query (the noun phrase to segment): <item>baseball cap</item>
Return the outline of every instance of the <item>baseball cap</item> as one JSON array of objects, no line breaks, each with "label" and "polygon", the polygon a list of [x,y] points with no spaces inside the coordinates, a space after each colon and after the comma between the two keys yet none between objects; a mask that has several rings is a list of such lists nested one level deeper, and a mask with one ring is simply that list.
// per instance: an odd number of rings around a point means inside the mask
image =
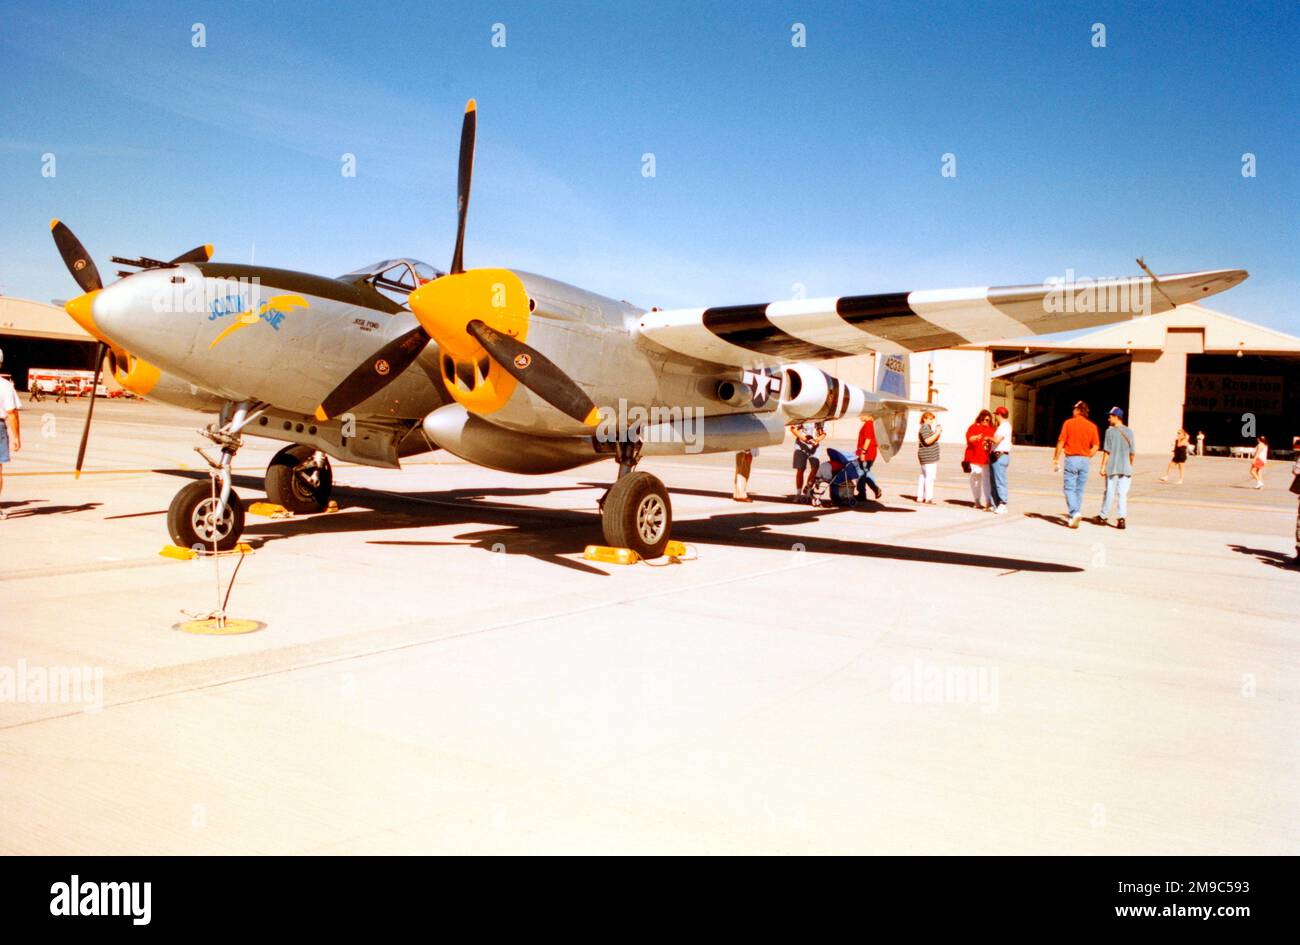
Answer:
[{"label": "baseball cap", "polygon": [[1109,414],[1110,415],[1118,417],[1122,421],[1124,418],[1124,412],[1122,408],[1115,406],[1110,409]]},{"label": "baseball cap", "polygon": [[1004,406],[999,406],[994,411],[997,416],[1005,417],[1009,415],[1008,409]]}]

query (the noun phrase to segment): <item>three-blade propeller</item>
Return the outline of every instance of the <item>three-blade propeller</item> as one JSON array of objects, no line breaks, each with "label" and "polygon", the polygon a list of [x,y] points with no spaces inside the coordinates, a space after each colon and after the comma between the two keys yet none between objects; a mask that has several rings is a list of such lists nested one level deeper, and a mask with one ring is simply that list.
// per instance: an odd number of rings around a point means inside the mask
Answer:
[{"label": "three-blade propeller", "polygon": [[[56,219],[51,221],[50,228],[56,246],[66,266],[84,294],[65,303],[65,309],[97,342],[95,357],[94,378],[75,465],[75,475],[78,479],[82,471],[95,404],[96,395],[101,377],[104,360],[110,348],[108,340],[102,336],[94,325],[91,313],[95,296],[103,289],[103,281],[93,261],[81,242],[65,224]],[[172,259],[171,263],[205,262],[212,258],[212,244],[203,244]]]},{"label": "three-blade propeller", "polygon": [[[382,390],[416,359],[430,340],[437,339],[444,355],[462,349],[467,335],[508,375],[561,412],[590,426],[598,421],[597,407],[581,387],[551,360],[510,333],[498,330],[485,320],[500,309],[500,284],[481,278],[483,270],[467,272],[464,267],[464,245],[473,172],[476,135],[476,102],[468,101],[463,119],[458,162],[456,239],[449,273],[411,293],[410,303],[421,325],[388,343],[355,370],[317,407],[316,416],[322,421],[341,414]],[[521,295],[523,286],[510,274]],[[461,362],[462,366],[478,359],[473,357]],[[452,384],[457,371],[446,379]]]}]

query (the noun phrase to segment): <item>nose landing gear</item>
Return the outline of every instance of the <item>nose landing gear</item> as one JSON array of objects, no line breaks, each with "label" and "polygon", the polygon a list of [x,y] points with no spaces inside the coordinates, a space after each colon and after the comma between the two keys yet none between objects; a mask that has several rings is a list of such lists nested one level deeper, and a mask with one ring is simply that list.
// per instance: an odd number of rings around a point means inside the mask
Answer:
[{"label": "nose landing gear", "polygon": [[244,527],[244,512],[242,500],[233,490],[232,461],[242,443],[241,430],[265,411],[267,405],[242,402],[223,406],[220,416],[220,425],[213,424],[199,432],[221,448],[221,460],[215,461],[200,449],[196,449],[211,467],[211,480],[192,482],[178,492],[170,505],[167,518],[168,530],[174,543],[181,547],[221,551],[232,550],[238,543]]},{"label": "nose landing gear", "polygon": [[212,481],[196,481],[188,484],[177,493],[169,507],[167,519],[168,529],[174,544],[180,547],[222,551],[234,549],[244,528],[245,516],[242,500],[232,491],[223,506],[219,494],[213,495]]}]

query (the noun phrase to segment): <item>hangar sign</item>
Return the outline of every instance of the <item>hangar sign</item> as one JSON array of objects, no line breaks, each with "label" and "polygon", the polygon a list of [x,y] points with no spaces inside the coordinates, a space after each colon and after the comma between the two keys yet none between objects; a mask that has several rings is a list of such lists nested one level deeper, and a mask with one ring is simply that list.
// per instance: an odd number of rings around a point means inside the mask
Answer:
[{"label": "hangar sign", "polygon": [[1279,376],[1234,375],[1222,374],[1189,374],[1187,378],[1186,407],[1187,411],[1208,413],[1244,411],[1268,415],[1282,414],[1283,400],[1283,379]]}]

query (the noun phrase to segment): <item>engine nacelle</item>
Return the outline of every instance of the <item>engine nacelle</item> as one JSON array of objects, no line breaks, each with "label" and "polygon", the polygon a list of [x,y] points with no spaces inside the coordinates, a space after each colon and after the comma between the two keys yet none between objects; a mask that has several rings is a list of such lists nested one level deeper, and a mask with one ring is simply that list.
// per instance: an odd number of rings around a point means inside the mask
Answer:
[{"label": "engine nacelle", "polygon": [[812,420],[832,420],[848,415],[859,416],[868,402],[867,391],[842,381],[811,365],[798,364],[785,367],[780,409],[790,423]]},{"label": "engine nacelle", "polygon": [[784,438],[786,422],[777,410],[761,413],[730,414],[718,416],[692,416],[688,413],[679,418],[646,425],[641,432],[643,456],[686,455],[704,453],[735,452],[755,448],[779,445]]},{"label": "engine nacelle", "polygon": [[879,450],[884,459],[889,460],[900,450],[906,433],[909,412],[913,410],[943,411],[943,406],[909,400],[910,382],[907,356],[898,354],[878,355],[879,363],[875,393],[842,381],[811,365],[797,364],[786,367],[780,409],[791,424],[808,420],[831,420],[845,417],[874,419]]},{"label": "engine nacelle", "polygon": [[162,371],[141,359],[128,354],[110,349],[108,356],[109,371],[121,388],[149,400],[197,410],[217,409],[225,402],[223,398],[173,375]]},{"label": "engine nacelle", "polygon": [[558,472],[595,462],[606,457],[595,450],[592,439],[588,437],[544,437],[503,428],[478,417],[459,404],[448,404],[431,412],[424,418],[423,429],[431,442],[452,454],[471,463],[502,471],[530,474]]}]

